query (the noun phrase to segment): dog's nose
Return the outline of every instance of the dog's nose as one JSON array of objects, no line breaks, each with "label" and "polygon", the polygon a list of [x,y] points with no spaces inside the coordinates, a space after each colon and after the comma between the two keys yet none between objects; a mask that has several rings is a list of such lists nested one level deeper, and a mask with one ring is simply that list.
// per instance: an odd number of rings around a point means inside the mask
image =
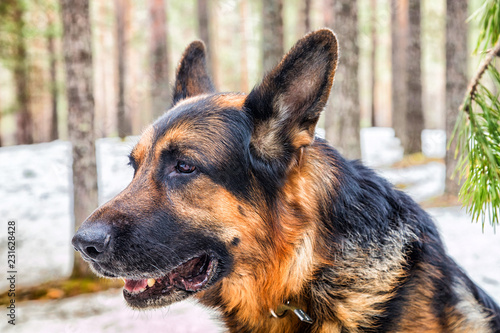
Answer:
[{"label": "dog's nose", "polygon": [[107,224],[100,222],[89,225],[83,225],[77,232],[72,239],[72,243],[75,249],[81,253],[84,259],[98,261],[103,258],[109,248],[109,244],[111,239],[111,227]]}]

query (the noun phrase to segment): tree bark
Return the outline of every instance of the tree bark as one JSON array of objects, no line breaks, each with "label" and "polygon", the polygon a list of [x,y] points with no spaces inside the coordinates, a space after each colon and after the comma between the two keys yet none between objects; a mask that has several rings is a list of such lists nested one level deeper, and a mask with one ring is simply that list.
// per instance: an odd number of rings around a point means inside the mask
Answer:
[{"label": "tree bark", "polygon": [[213,82],[217,82],[216,57],[215,53],[213,49],[214,47],[212,39],[210,35],[211,13],[210,2],[209,0],[198,0],[197,3],[198,25],[198,30],[199,36],[204,43],[205,43],[207,55],[207,68],[213,80]]},{"label": "tree bark", "polygon": [[199,35],[201,39],[205,44],[208,50],[210,44],[209,21],[209,17],[208,0],[197,0],[198,11],[197,9],[198,17],[198,29]]},{"label": "tree bark", "polygon": [[[446,29],[446,119],[445,123],[447,141],[451,138],[457,119],[459,112],[459,108],[463,99],[464,93],[467,89],[468,80],[467,77],[467,57],[468,53],[467,44],[467,0],[447,0]],[[446,173],[445,192],[450,195],[458,195],[460,189],[460,185],[458,179],[458,175],[451,179],[457,165],[457,161],[455,157],[456,145],[455,139],[447,150],[445,159],[446,165]]]},{"label": "tree bark", "polygon": [[131,134],[131,118],[126,106],[125,92],[126,88],[127,66],[126,67],[128,49],[127,51],[126,24],[126,20],[128,5],[128,0],[115,0],[116,29],[117,39],[117,53],[118,75],[118,90],[117,113],[118,136],[123,139],[126,136]]},{"label": "tree bark", "polygon": [[156,118],[163,114],[164,111],[170,107],[171,103],[171,96],[169,84],[169,63],[167,43],[167,34],[166,9],[165,0],[150,0],[151,39],[150,54],[151,52],[151,74],[152,80],[151,84],[152,112],[153,117]]},{"label": "tree bark", "polygon": [[359,98],[358,75],[359,60],[357,14],[357,1],[347,0],[335,0],[333,5],[335,26],[340,50],[340,56],[334,84],[331,94],[330,105],[325,111],[325,125],[326,139],[346,157],[350,159],[356,159],[361,157],[360,142],[360,103]]},{"label": "tree bark", "polygon": [[[63,26],[63,49],[66,66],[66,81],[68,104],[68,137],[72,144],[73,158],[73,170],[74,212],[76,229],[85,219],[97,206],[97,180],[95,146],[94,118],[93,75],[91,40],[91,25],[89,17],[89,0],[60,0]],[[72,276],[91,275],[88,266],[75,251],[75,263]]]},{"label": "tree bark", "polygon": [[409,0],[409,36],[407,52],[407,62],[408,74],[406,78],[408,95],[406,110],[406,124],[405,135],[402,136],[402,142],[405,150],[405,154],[411,154],[421,152],[421,134],[424,127],[424,120],[422,100],[421,60],[421,11],[420,0]]},{"label": "tree bark", "polygon": [[241,31],[240,29],[241,37],[241,42],[240,65],[241,70],[240,81],[240,91],[245,92],[249,92],[249,86],[248,63],[247,51],[248,45],[248,39],[247,18],[249,14],[247,0],[240,0],[240,22]]},{"label": "tree bark", "polygon": [[335,0],[323,0],[323,16],[324,26],[329,27],[335,31],[337,30],[332,28],[334,28],[334,4]]},{"label": "tree bark", "polygon": [[372,46],[370,58],[371,72],[371,125],[373,127],[377,126],[376,121],[376,68],[377,70],[376,61],[377,39],[377,11],[377,0],[370,0],[371,18],[371,36]]},{"label": "tree bark", "polygon": [[57,58],[55,46],[55,31],[54,14],[50,11],[47,16],[48,20],[49,28],[47,39],[47,48],[49,56],[49,64],[50,84],[51,106],[51,120],[49,133],[51,141],[59,139],[58,124],[58,97],[57,74]]},{"label": "tree bark", "polygon": [[14,79],[16,88],[17,104],[18,109],[17,114],[17,125],[16,138],[17,144],[33,144],[33,121],[30,106],[30,97],[28,83],[29,79],[28,62],[28,57],[25,39],[23,33],[25,25],[23,5],[18,2],[16,2],[14,11],[13,12],[17,35],[16,35],[14,74]]},{"label": "tree bark", "polygon": [[406,52],[408,36],[408,0],[391,0],[391,45],[392,83],[392,127],[394,128],[396,136],[401,139],[405,135],[406,129],[406,123],[405,119],[407,102],[407,92],[406,79],[407,75]]},{"label": "tree bark", "polygon": [[282,0],[267,0],[262,3],[263,25],[263,72],[265,73],[269,71],[277,65],[283,56],[284,52],[282,9],[283,5]]},{"label": "tree bark", "polygon": [[310,18],[311,6],[311,0],[303,0],[303,2],[301,5],[301,19],[303,23],[302,28],[302,34],[304,35],[310,32],[311,30],[311,22]]}]

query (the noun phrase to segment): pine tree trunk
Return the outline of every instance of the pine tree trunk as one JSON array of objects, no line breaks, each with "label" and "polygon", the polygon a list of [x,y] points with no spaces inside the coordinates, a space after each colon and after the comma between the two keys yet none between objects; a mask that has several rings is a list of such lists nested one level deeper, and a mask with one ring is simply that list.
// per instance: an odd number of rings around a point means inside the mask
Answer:
[{"label": "pine tree trunk", "polygon": [[28,69],[28,58],[25,39],[23,33],[25,24],[24,21],[24,11],[21,3],[16,3],[15,8],[13,12],[17,35],[16,38],[14,71],[14,78],[16,89],[18,111],[17,112],[17,127],[16,138],[17,144],[29,144],[33,143],[33,124],[32,115],[29,107],[30,103],[30,97],[28,89],[29,74]]},{"label": "pine tree trunk", "polygon": [[[89,0],[60,0],[63,26],[63,49],[66,66],[66,81],[68,104],[68,136],[73,148],[73,179],[75,224],[77,228],[97,206],[97,182],[94,127],[94,113],[92,51],[91,46],[91,29],[89,17]],[[72,276],[91,275],[87,265],[79,256],[75,251],[75,262]]]},{"label": "pine tree trunk", "polygon": [[405,150],[405,154],[411,154],[421,152],[421,134],[424,127],[424,121],[422,99],[421,61],[421,19],[421,11],[420,0],[409,0],[409,36],[407,52],[407,62],[408,74],[406,78],[407,82],[408,96],[406,110],[406,126],[405,135],[402,136],[402,142]]},{"label": "pine tree trunk", "polygon": [[371,125],[373,127],[377,126],[376,121],[376,71],[377,67],[376,62],[377,38],[377,26],[376,28],[377,20],[377,5],[376,0],[370,0],[371,20],[371,36],[372,46],[370,58],[371,72]]},{"label": "pine tree trunk", "polygon": [[282,0],[267,0],[262,3],[263,25],[263,72],[266,73],[279,63],[284,54],[283,29],[282,9],[283,5]]},{"label": "pine tree trunk", "polygon": [[126,20],[128,5],[128,0],[115,0],[116,29],[117,37],[117,53],[118,75],[118,90],[117,113],[118,136],[123,139],[126,136],[131,134],[131,118],[126,108],[125,92],[126,86],[126,75],[127,68],[126,64],[127,58]]},{"label": "pine tree trunk", "polygon": [[197,0],[198,26],[198,30],[199,36],[204,43],[205,43],[207,55],[207,67],[210,74],[213,80],[213,82],[217,82],[216,57],[214,50],[214,44],[210,35],[211,11],[210,4],[210,0]]},{"label": "pine tree trunk", "polygon": [[[468,80],[467,77],[467,27],[466,23],[467,15],[467,0],[447,0],[446,29],[446,132],[447,141],[450,139],[459,113],[459,107],[462,102],[464,94],[467,89]],[[458,175],[451,179],[453,173],[456,168],[456,162],[455,155],[456,145],[454,140],[446,154],[446,172],[445,193],[452,195],[457,195],[460,189],[460,185],[458,179]]]},{"label": "pine tree trunk", "polygon": [[166,12],[165,0],[150,0],[151,39],[151,44],[150,48],[151,56],[151,65],[152,85],[151,89],[152,107],[152,114],[155,119],[164,113],[163,112],[169,108],[171,104],[171,89],[169,85],[169,72],[168,68],[169,64],[167,42],[167,35]]},{"label": "pine tree trunk", "polygon": [[47,17],[48,17],[49,31],[47,38],[47,48],[49,56],[49,64],[50,84],[51,106],[51,110],[50,137],[51,141],[59,139],[58,126],[58,97],[57,74],[57,57],[55,47],[55,25],[54,20],[53,13],[49,13]]},{"label": "pine tree trunk", "polygon": [[197,0],[198,11],[197,9],[198,17],[198,29],[199,35],[201,39],[205,44],[208,50],[210,46],[209,20],[208,0]]},{"label": "pine tree trunk", "polygon": [[240,29],[241,37],[240,65],[241,70],[240,81],[240,91],[245,92],[249,92],[249,86],[248,63],[247,51],[248,45],[248,38],[247,19],[249,14],[247,0],[240,0],[240,23],[241,31]]},{"label": "pine tree trunk", "polygon": [[301,14],[300,12],[301,21],[303,22],[302,27],[302,35],[304,35],[310,32],[311,30],[311,22],[310,18],[311,6],[311,0],[303,0],[302,4],[301,5]]},{"label": "pine tree trunk", "polygon": [[335,29],[334,28],[334,4],[335,0],[323,0],[323,18],[324,26],[329,27],[335,31],[337,30]]},{"label": "pine tree trunk", "polygon": [[335,31],[339,42],[340,56],[334,83],[331,94],[330,105],[325,111],[325,125],[326,139],[346,157],[350,159],[356,159],[361,157],[360,144],[360,107],[358,82],[359,52],[358,46],[357,1],[347,0],[334,0],[334,11]]},{"label": "pine tree trunk", "polygon": [[394,128],[396,136],[401,139],[406,134],[406,123],[405,119],[407,103],[407,96],[406,75],[407,77],[406,53],[408,34],[408,0],[391,0],[391,61],[392,67],[391,71],[392,75],[392,127]]}]

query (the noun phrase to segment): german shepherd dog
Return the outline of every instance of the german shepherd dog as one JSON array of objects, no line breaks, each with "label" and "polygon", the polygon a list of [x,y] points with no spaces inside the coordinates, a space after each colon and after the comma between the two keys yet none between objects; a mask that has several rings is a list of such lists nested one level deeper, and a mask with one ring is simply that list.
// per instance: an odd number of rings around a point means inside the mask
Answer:
[{"label": "german shepherd dog", "polygon": [[322,29],[309,34],[299,41],[274,69],[247,95],[239,93],[217,93],[207,72],[204,43],[196,41],[188,46],[177,69],[172,108],[145,130],[129,157],[135,172],[130,185],[113,199],[99,208],[86,220],[73,238],[73,245],[99,276],[125,279],[123,294],[129,306],[139,309],[163,307],[190,297],[219,311],[229,332],[500,332],[500,309],[488,295],[475,285],[446,253],[436,227],[428,214],[411,199],[357,161],[347,161],[324,140],[315,137],[315,126],[329,95],[337,65],[338,49],[333,31]]}]

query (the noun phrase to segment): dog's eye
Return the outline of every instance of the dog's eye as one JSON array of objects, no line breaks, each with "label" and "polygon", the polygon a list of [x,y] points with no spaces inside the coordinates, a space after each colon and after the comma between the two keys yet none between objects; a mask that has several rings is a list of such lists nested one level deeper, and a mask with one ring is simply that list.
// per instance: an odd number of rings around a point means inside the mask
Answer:
[{"label": "dog's eye", "polygon": [[188,164],[182,161],[178,161],[176,167],[176,171],[180,173],[191,173],[195,171],[196,169],[196,167]]}]

